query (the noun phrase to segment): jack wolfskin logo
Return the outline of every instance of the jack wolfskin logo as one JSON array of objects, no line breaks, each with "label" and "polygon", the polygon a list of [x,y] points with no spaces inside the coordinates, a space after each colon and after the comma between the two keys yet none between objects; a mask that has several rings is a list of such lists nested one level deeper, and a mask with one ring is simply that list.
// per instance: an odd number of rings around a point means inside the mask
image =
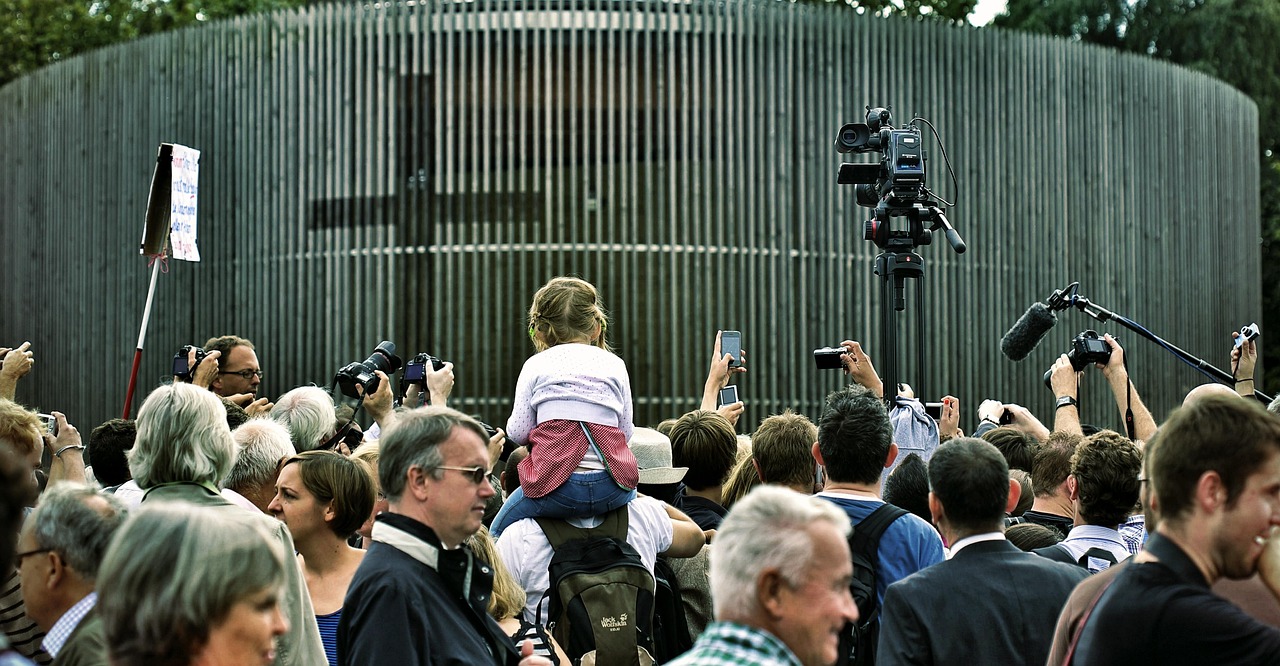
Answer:
[{"label": "jack wolfskin logo", "polygon": [[600,623],[602,628],[609,629],[625,628],[625,627],[629,626],[627,614],[623,614],[617,617],[602,617]]}]

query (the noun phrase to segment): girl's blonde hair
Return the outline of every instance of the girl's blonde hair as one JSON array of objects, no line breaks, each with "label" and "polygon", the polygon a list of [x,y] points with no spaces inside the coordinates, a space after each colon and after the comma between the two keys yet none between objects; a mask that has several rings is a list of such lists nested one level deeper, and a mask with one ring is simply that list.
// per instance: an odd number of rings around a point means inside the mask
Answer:
[{"label": "girl's blonde hair", "polygon": [[590,283],[582,279],[570,277],[555,277],[536,292],[529,310],[530,335],[539,352],[560,344],[585,341],[607,351],[613,351],[606,339],[607,315],[601,304],[597,289]]},{"label": "girl's blonde hair", "polygon": [[475,557],[489,564],[493,571],[493,586],[487,610],[490,616],[498,621],[516,616],[524,610],[527,598],[526,592],[505,566],[498,554],[495,544],[487,528],[482,525],[478,531],[464,541]]}]

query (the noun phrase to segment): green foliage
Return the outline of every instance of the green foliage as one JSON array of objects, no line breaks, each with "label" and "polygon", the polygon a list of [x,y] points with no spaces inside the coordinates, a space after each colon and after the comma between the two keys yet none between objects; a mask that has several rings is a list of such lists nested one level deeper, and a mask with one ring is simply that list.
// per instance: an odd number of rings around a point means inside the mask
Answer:
[{"label": "green foliage", "polygon": [[0,0],[0,86],[39,68],[87,51],[154,33],[179,28],[195,23],[251,13],[311,4],[315,0]]},{"label": "green foliage", "polygon": [[958,25],[965,23],[977,4],[977,0],[791,0],[797,2],[811,4],[838,4],[859,12],[879,16],[904,16],[919,20],[938,20]]},{"label": "green foliage", "polygon": [[[992,23],[999,27],[1063,36],[1167,60],[1215,76],[1250,96],[1257,105],[1259,113],[1262,269],[1258,286],[1262,294],[1262,330],[1280,334],[1280,67],[1272,54],[1280,40],[1280,0],[1008,0],[1008,11]],[[1266,373],[1265,382],[1256,385],[1262,390],[1280,390],[1280,341],[1261,346]],[[1202,138],[1213,141],[1212,118],[1205,118]],[[1218,322],[1227,331],[1246,322]]]}]

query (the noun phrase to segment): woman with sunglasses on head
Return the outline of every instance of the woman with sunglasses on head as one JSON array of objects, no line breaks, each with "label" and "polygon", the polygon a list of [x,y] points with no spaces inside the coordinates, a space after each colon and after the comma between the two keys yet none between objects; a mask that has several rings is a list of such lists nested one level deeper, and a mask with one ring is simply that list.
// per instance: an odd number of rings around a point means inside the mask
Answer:
[{"label": "woman with sunglasses on head", "polygon": [[285,523],[291,532],[303,570],[328,661],[331,666],[337,663],[337,630],[347,589],[366,552],[348,545],[348,538],[355,534],[371,513],[375,500],[375,485],[365,465],[329,450],[312,450],[283,460],[276,484],[277,491],[268,508],[272,515]]}]

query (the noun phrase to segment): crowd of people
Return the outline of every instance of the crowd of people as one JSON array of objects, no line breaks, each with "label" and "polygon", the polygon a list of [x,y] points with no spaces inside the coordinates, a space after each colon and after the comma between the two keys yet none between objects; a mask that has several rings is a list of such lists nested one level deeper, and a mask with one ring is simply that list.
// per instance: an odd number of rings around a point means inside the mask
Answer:
[{"label": "crowd of people", "polygon": [[946,395],[935,418],[905,384],[889,395],[860,343],[845,340],[840,359],[850,384],[830,394],[816,419],[789,410],[763,417],[749,436],[738,435],[744,403],[718,404],[720,390],[746,371],[745,352],[723,353],[716,333],[700,408],[647,427],[634,423],[628,368],[608,344],[608,315],[593,284],[559,276],[535,292],[527,317],[533,353],[516,381],[511,417],[497,430],[449,407],[453,365],[426,363],[422,383],[399,403],[385,372],[361,387],[361,406],[376,423],[367,431],[322,388],[298,386],[274,399],[260,395],[262,371],[253,342],[233,334],[214,338],[188,357],[191,372],[152,389],[133,420],[111,419],[84,436],[60,411],[44,416],[16,401],[37,352],[28,344],[0,351],[0,665],[497,664],[699,665],[1274,663],[1280,655],[1280,405],[1265,407],[1253,397],[1254,341],[1232,345],[1234,385],[1197,386],[1163,424],[1156,422],[1129,376],[1120,344],[1105,335],[1111,359],[1097,368],[1115,398],[1126,432],[1094,428],[1080,415],[1080,374],[1064,354],[1049,370],[1057,408],[1046,422],[1019,405],[982,400],[972,437],[960,429],[961,400]]}]

